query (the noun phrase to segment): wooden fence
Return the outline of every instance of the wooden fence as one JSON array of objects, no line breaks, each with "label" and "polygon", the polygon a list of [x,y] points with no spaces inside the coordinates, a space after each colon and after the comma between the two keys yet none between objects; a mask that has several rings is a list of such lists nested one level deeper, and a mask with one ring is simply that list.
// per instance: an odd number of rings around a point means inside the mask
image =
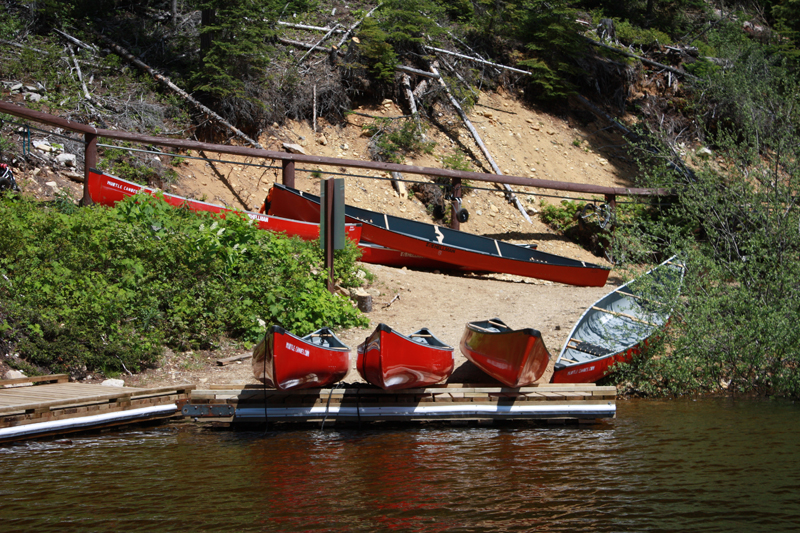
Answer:
[{"label": "wooden fence", "polygon": [[[17,117],[79,133],[84,135],[85,148],[84,186],[82,202],[86,206],[92,203],[86,184],[89,169],[97,166],[97,143],[99,137],[121,141],[167,147],[183,150],[199,150],[255,158],[280,160],[282,164],[282,183],[294,188],[295,176],[295,164],[300,163],[328,166],[365,169],[446,178],[450,179],[455,196],[460,197],[461,180],[466,180],[531,187],[549,190],[601,195],[613,209],[617,196],[667,196],[674,195],[673,191],[666,189],[612,187],[564,182],[523,177],[460,171],[382,162],[352,160],[291,153],[244,147],[208,143],[165,137],[151,136],[98,128],[6,102],[0,101],[0,111]],[[453,215],[453,228],[458,229],[458,220]]]}]

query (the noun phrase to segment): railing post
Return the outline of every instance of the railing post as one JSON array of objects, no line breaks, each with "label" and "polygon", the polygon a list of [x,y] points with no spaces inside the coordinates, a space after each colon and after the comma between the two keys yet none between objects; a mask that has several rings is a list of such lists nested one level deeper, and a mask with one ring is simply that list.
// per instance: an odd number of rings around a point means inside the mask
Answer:
[{"label": "railing post", "polygon": [[97,134],[87,133],[85,135],[84,179],[83,190],[83,196],[80,203],[84,206],[88,206],[93,204],[88,187],[90,169],[97,167]]},{"label": "railing post", "polygon": [[616,207],[616,195],[612,194],[605,194],[604,197],[606,205],[610,208],[612,213],[615,211]]},{"label": "railing post", "polygon": [[462,195],[462,182],[461,178],[452,178],[452,189],[453,199],[451,202],[451,221],[450,228],[456,230],[460,230],[460,223],[457,217],[460,202],[456,199],[460,199]]},{"label": "railing post", "polygon": [[284,159],[282,162],[282,184],[288,187],[295,188],[295,162],[292,160],[288,160]]}]

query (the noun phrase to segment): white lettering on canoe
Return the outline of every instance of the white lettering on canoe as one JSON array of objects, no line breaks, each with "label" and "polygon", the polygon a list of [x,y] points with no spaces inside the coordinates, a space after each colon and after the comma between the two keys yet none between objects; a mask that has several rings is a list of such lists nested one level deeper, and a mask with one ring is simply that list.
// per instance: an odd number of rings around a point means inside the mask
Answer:
[{"label": "white lettering on canoe", "polygon": [[307,357],[309,356],[309,350],[295,345],[287,342],[286,344],[286,348],[291,351],[298,353]]},{"label": "white lettering on canoe", "polygon": [[135,193],[139,192],[140,189],[138,189],[120,184],[115,182],[109,181],[107,183],[110,187],[119,189],[123,191],[128,192],[135,194]]}]

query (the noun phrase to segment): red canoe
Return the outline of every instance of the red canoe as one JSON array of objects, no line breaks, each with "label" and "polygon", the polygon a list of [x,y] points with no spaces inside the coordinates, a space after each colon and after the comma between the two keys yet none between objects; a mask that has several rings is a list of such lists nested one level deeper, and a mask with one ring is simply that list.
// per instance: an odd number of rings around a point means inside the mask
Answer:
[{"label": "red canoe", "polygon": [[338,382],[345,377],[349,369],[350,349],[339,340],[329,328],[323,328],[301,338],[273,324],[253,352],[252,366],[255,377],[264,384],[282,391],[296,389],[319,388]]},{"label": "red canoe", "polygon": [[647,345],[649,341],[669,320],[671,312],[671,304],[680,293],[685,267],[676,257],[672,257],[640,277],[619,287],[596,302],[584,311],[572,330],[556,361],[551,382],[556,383],[593,383],[609,374],[614,364],[630,362]]},{"label": "red canoe", "polygon": [[543,375],[548,365],[550,356],[539,331],[529,328],[518,330],[512,330],[498,318],[468,323],[460,343],[460,350],[472,363],[492,377],[509,387],[516,388],[530,385]]},{"label": "red canoe", "polygon": [[[113,206],[118,202],[129,196],[142,192],[152,195],[162,192],[164,200],[171,205],[177,207],[185,207],[193,211],[202,211],[223,214],[233,212],[243,213],[251,219],[255,221],[260,229],[284,233],[290,236],[296,236],[304,240],[315,240],[319,238],[319,224],[315,223],[277,217],[246,211],[241,211],[197,200],[189,199],[137,184],[111,175],[105,174],[95,169],[90,169],[88,186],[90,196],[94,202],[102,205]],[[360,239],[361,233],[361,224],[346,224],[346,234],[349,239],[357,243]]]},{"label": "red canoe", "polygon": [[[452,264],[463,270],[505,273],[559,282],[579,286],[604,286],[610,272],[609,268],[538,251],[533,247],[520,246],[439,226],[374,212],[351,206],[346,206],[346,222],[363,223],[362,240],[396,250],[434,260]],[[268,212],[272,215],[314,222],[319,222],[319,197],[275,183],[270,191]]]},{"label": "red canoe", "polygon": [[360,260],[366,263],[402,268],[403,267],[432,270],[456,270],[459,266],[430,259],[406,252],[403,252],[375,244],[361,241],[357,244],[362,253]]},{"label": "red canoe", "polygon": [[381,323],[369,337],[358,348],[357,368],[362,378],[367,382],[387,390],[396,390],[412,388],[420,388],[435,384],[449,377],[454,368],[453,348],[445,344],[424,328],[406,337],[386,325]]}]

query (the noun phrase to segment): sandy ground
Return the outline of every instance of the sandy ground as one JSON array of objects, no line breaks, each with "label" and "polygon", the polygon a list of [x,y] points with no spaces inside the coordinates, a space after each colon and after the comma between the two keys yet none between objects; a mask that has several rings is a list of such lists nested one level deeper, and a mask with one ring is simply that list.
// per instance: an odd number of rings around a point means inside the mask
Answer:
[{"label": "sandy ground", "polygon": [[[584,309],[621,282],[613,271],[605,288],[582,288],[507,275],[480,276],[417,271],[369,265],[376,279],[368,289],[375,301],[368,328],[336,332],[353,350],[380,321],[406,334],[425,326],[455,349],[457,368],[451,381],[486,383],[487,379],[461,356],[458,344],[467,321],[498,317],[514,328],[532,327],[541,331],[548,349],[557,355],[571,328]],[[525,106],[506,93],[483,94],[469,116],[504,174],[588,184],[626,186],[635,168],[616,157],[623,142],[601,123],[579,121],[580,113],[559,117]],[[280,162],[265,162],[279,168],[264,168],[264,161],[205,153],[190,155],[201,159],[188,159],[177,167],[181,180],[166,186],[170,192],[249,210],[258,210],[273,182],[281,180]],[[551,229],[534,216],[529,224],[492,184],[477,183],[490,190],[475,190],[464,197],[464,205],[471,213],[461,230],[518,243],[537,243],[539,250],[599,264],[609,265]],[[351,114],[346,125],[331,125],[320,119],[315,133],[310,124],[290,122],[263,135],[260,141],[267,149],[280,150],[283,143],[300,144],[307,154],[352,159],[369,159],[368,140],[361,128],[373,119]],[[160,385],[178,381],[198,383],[255,383],[247,361],[217,367],[215,359],[249,352],[245,346],[231,345],[212,353],[166,353],[162,367],[136,376],[122,376],[129,385]],[[431,222],[424,206],[416,198],[399,196],[381,172],[355,171],[346,176],[347,203],[399,216]],[[454,114],[436,117],[447,132],[431,127],[427,137],[437,143],[434,154],[405,159],[407,164],[442,168],[442,159],[457,150],[476,155],[472,170],[492,172],[473,140]],[[24,191],[45,199],[61,188],[71,189],[76,198],[80,196],[80,184],[59,177],[59,169],[43,168],[36,174],[18,178]],[[533,212],[543,201],[556,202],[571,195],[526,188],[515,188],[525,206]],[[348,168],[329,169],[298,165],[297,188],[318,193],[320,181],[302,170],[349,173]],[[357,109],[360,114],[389,117],[405,114],[395,102],[386,101]],[[358,373],[353,369],[345,381],[358,381]],[[405,175],[406,179],[423,180],[421,176]]]}]

